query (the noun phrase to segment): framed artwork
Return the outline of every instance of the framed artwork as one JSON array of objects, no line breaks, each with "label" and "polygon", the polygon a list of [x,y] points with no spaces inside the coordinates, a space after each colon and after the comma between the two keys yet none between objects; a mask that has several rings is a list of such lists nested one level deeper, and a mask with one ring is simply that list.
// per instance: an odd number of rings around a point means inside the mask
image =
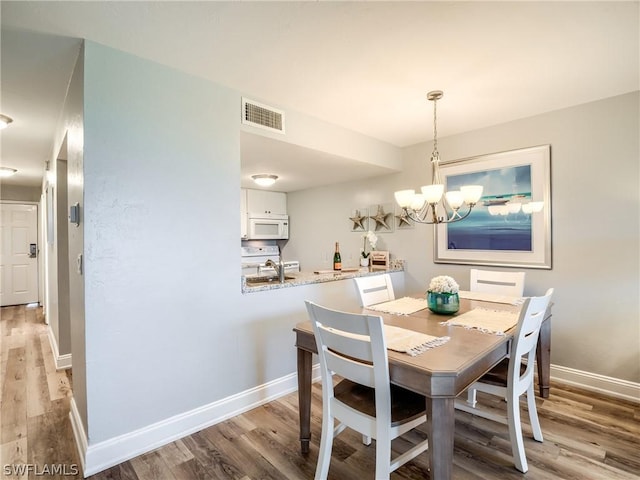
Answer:
[{"label": "framed artwork", "polygon": [[[551,269],[551,205],[550,182],[550,145],[544,145],[441,163],[441,171],[446,191],[458,189],[462,185],[484,185],[482,197],[469,216],[460,222],[439,225],[434,228],[435,243],[434,262],[447,263],[547,269]],[[531,201],[544,201],[542,212],[525,214],[518,206]],[[512,213],[496,213],[501,209]]]},{"label": "framed artwork", "polygon": [[368,226],[369,216],[367,207],[362,207],[351,210],[349,217],[349,221],[351,226],[351,232],[364,232],[368,230]]},{"label": "framed artwork", "polygon": [[386,203],[384,204],[377,204],[369,207],[369,229],[377,233],[390,233],[394,231],[394,205],[390,203]]}]

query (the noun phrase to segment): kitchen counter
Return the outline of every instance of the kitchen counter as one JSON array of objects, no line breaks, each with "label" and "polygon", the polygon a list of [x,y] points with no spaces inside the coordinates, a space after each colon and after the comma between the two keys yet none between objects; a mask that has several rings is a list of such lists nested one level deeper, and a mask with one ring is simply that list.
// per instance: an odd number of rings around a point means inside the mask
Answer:
[{"label": "kitchen counter", "polygon": [[389,269],[370,269],[370,267],[363,267],[355,271],[322,273],[306,272],[287,273],[286,278],[284,283],[279,283],[277,277],[272,281],[264,281],[247,283],[247,278],[242,276],[241,281],[242,293],[251,293],[292,287],[343,280],[366,276],[377,275],[385,273],[400,272],[404,271],[404,262],[397,260],[391,262]]}]

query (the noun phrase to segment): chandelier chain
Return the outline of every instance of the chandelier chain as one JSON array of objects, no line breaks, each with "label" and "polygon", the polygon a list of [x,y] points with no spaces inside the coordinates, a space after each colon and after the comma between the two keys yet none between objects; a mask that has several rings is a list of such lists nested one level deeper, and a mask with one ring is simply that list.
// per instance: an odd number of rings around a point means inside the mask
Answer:
[{"label": "chandelier chain", "polygon": [[[434,102],[433,107],[433,149],[431,157],[432,184],[421,187],[422,193],[416,195],[415,190],[409,189],[395,192],[396,200],[407,217],[417,223],[433,224],[452,223],[466,219],[481,197],[482,193],[482,186],[474,185],[462,185],[459,190],[444,192],[445,183],[441,176],[439,165],[440,161],[438,146],[437,113],[437,102],[443,95],[442,90],[434,90],[427,93],[427,99]],[[466,211],[460,209],[466,204]]]},{"label": "chandelier chain", "polygon": [[437,130],[437,99],[433,99],[433,128],[434,136],[433,140],[434,144],[433,145],[432,160],[439,159],[438,145]]}]

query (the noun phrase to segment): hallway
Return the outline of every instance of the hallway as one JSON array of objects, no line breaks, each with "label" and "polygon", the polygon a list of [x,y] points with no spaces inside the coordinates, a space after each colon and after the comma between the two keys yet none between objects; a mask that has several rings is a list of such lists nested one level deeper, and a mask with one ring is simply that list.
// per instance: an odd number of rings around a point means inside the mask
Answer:
[{"label": "hallway", "polygon": [[34,305],[1,307],[0,316],[1,378],[2,386],[0,424],[0,462],[2,466],[1,478],[82,478],[80,464],[74,441],[69,415],[71,392],[71,370],[56,371],[47,331],[47,326],[44,322],[41,308]]}]

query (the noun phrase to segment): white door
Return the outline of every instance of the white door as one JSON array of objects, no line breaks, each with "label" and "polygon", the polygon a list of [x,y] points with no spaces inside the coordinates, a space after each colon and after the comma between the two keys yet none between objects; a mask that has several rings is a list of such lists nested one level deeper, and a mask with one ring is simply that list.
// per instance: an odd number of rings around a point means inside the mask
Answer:
[{"label": "white door", "polygon": [[0,208],[0,306],[34,303],[38,301],[37,265],[37,205],[12,204],[2,203]]}]

